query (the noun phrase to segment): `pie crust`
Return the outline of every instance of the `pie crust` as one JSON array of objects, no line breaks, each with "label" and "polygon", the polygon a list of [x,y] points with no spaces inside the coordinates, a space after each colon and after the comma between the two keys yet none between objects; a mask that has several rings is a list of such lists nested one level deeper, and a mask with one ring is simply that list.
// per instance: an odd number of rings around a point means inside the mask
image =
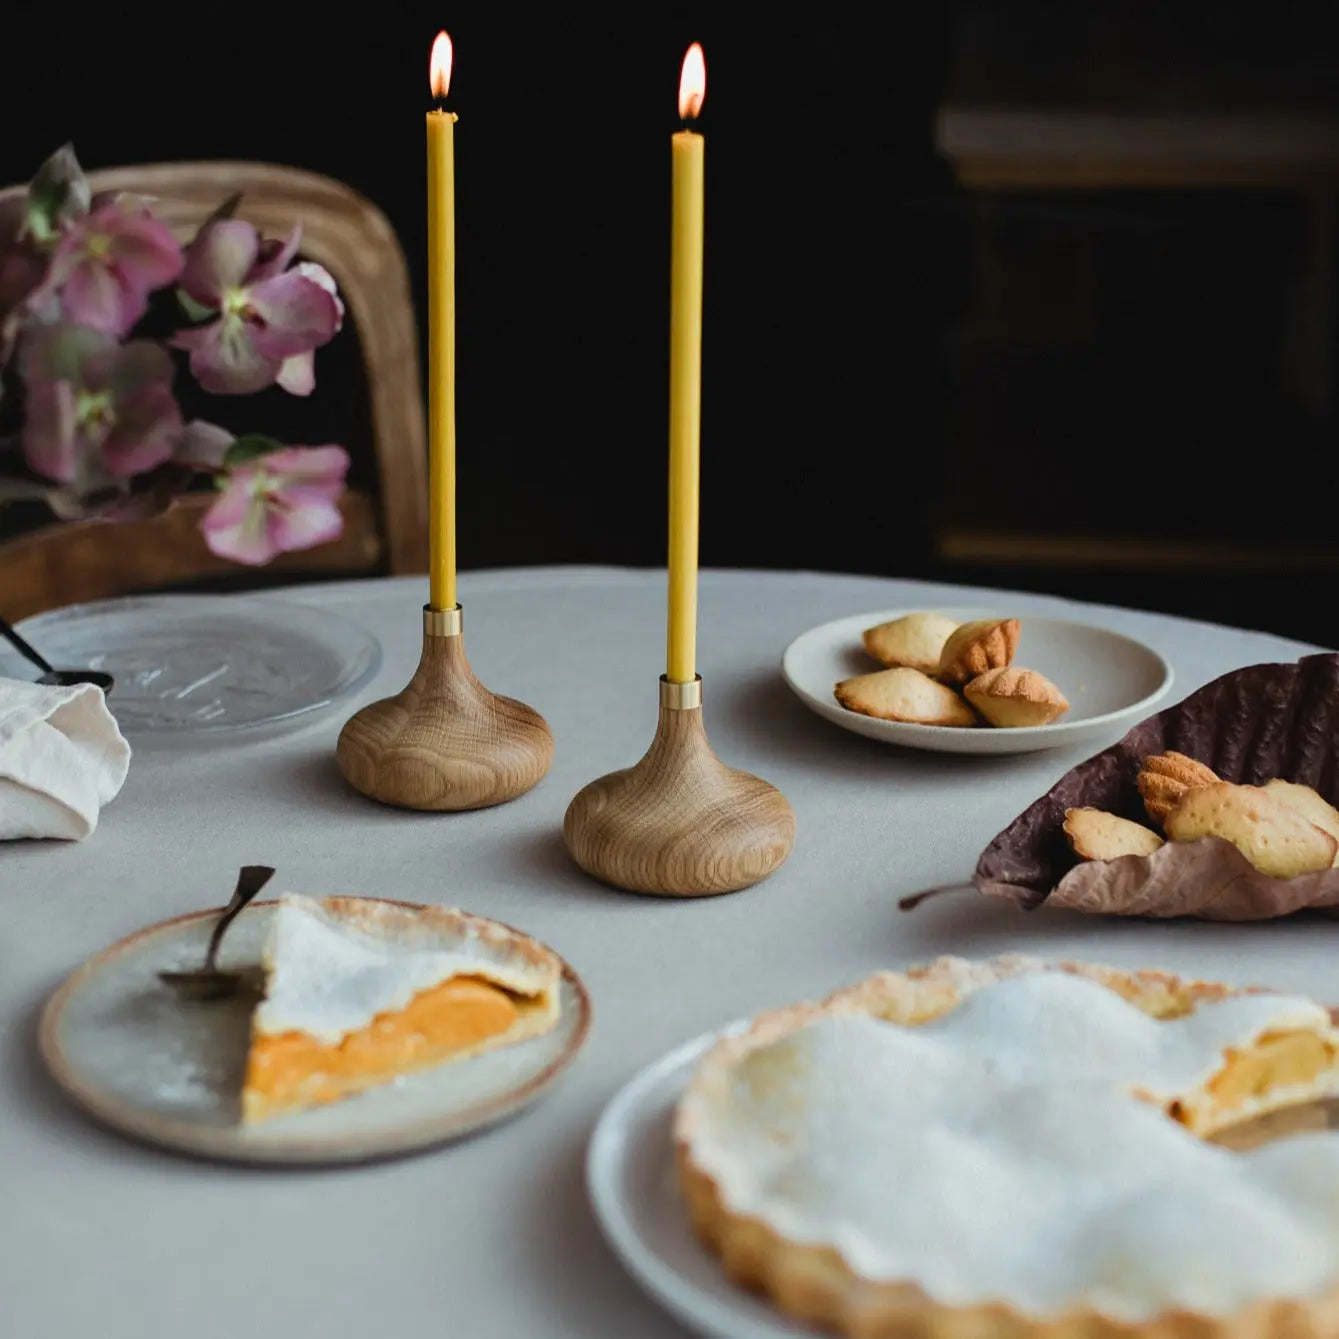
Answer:
[{"label": "pie crust", "polygon": [[[767,1295],[780,1309],[807,1322],[860,1339],[981,1339],[1129,1339],[1133,1335],[1172,1339],[1321,1339],[1339,1332],[1339,1258],[1334,1263],[1334,1282],[1304,1296],[1261,1296],[1226,1312],[1171,1306],[1134,1319],[1082,1298],[1060,1308],[1033,1308],[990,1297],[957,1304],[940,1299],[914,1278],[890,1279],[859,1273],[834,1244],[783,1231],[766,1208],[750,1213],[734,1206],[720,1176],[719,1149],[712,1151],[714,1110],[751,1079],[739,1066],[746,1058],[823,1020],[867,1017],[912,1026],[944,1018],[975,991],[1028,974],[1061,972],[1107,988],[1154,1020],[1186,1019],[1202,1006],[1244,997],[1287,1002],[1283,997],[1149,971],[1128,971],[1072,962],[1050,963],[1012,955],[976,964],[949,957],[903,974],[884,972],[815,1004],[798,1005],[760,1015],[747,1029],[719,1040],[702,1058],[678,1107],[675,1123],[676,1161],[691,1220],[703,1242],[720,1257],[731,1280]],[[1250,1045],[1224,1048],[1221,1066],[1202,1082],[1157,1103],[1167,1115],[1201,1137],[1245,1118],[1339,1091],[1339,1035],[1326,1017],[1277,1034],[1263,1033]],[[841,1157],[859,1160],[859,1148],[845,1146]],[[783,1142],[791,1136],[769,1131],[768,1137]]]},{"label": "pie crust", "polygon": [[288,894],[278,902],[263,957],[267,993],[255,1012],[242,1095],[243,1122],[250,1124],[347,1097],[414,1072],[471,1057],[543,1034],[558,1023],[561,962],[552,952],[529,937],[493,922],[455,910],[348,897],[308,898]]}]

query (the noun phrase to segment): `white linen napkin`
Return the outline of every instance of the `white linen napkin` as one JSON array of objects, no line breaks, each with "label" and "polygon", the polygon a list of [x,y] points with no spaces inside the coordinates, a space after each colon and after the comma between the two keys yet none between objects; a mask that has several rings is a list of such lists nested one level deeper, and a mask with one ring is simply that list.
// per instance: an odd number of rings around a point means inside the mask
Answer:
[{"label": "white linen napkin", "polygon": [[120,791],[128,770],[130,749],[107,705],[102,689],[90,683],[56,688],[0,677],[0,839],[29,838],[84,839],[96,829],[100,809]]}]

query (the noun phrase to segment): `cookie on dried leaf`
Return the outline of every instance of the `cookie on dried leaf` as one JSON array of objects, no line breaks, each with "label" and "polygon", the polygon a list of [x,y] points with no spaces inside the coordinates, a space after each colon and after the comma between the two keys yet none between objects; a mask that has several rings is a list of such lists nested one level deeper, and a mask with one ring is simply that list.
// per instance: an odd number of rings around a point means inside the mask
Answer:
[{"label": "cookie on dried leaf", "polygon": [[938,670],[938,677],[946,683],[964,684],[992,669],[1011,664],[1019,642],[1020,625],[1017,619],[988,619],[968,622],[957,628],[947,640],[942,650]]},{"label": "cookie on dried leaf", "polygon": [[869,654],[887,667],[910,667],[930,675],[936,674],[945,642],[958,626],[956,621],[934,612],[916,612],[872,627],[862,632],[862,643]]},{"label": "cookie on dried leaf", "polygon": [[943,726],[972,726],[977,722],[973,711],[956,692],[917,670],[899,667],[854,677],[837,683],[834,690],[837,701],[846,709],[880,719]]},{"label": "cookie on dried leaf", "polygon": [[[1274,778],[1266,783],[1263,788],[1314,825],[1339,840],[1339,811],[1325,800],[1320,794],[1310,787]],[[1335,855],[1335,864],[1339,867],[1339,855]]]},{"label": "cookie on dried leaf", "polygon": [[1148,856],[1164,844],[1162,838],[1150,829],[1132,821],[1102,810],[1084,807],[1066,809],[1063,830],[1071,849],[1083,860],[1111,860],[1127,855]]},{"label": "cookie on dried leaf", "polygon": [[1171,840],[1190,841],[1205,837],[1219,837],[1233,844],[1258,871],[1282,880],[1330,868],[1339,852],[1339,841],[1262,788],[1220,782],[1188,790],[1166,816],[1164,829]]},{"label": "cookie on dried leaf", "polygon": [[974,708],[993,726],[1005,728],[1025,728],[1049,724],[1068,710],[1070,704],[1058,687],[1038,672],[1017,666],[1001,666],[976,677],[965,686],[963,693]]},{"label": "cookie on dried leaf", "polygon": [[1221,779],[1212,769],[1185,754],[1173,751],[1144,758],[1135,781],[1149,817],[1159,824],[1163,824],[1168,814],[1189,790],[1215,784]]}]

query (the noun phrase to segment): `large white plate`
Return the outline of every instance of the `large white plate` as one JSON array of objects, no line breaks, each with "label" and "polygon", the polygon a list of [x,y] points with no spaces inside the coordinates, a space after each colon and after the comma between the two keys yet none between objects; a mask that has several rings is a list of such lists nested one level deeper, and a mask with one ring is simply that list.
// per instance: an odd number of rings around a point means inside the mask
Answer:
[{"label": "large white plate", "polygon": [[[198,966],[217,917],[217,910],[192,914],[148,928],[103,951],[77,970],[49,1001],[40,1023],[40,1051],[53,1077],[74,1101],[105,1123],[133,1137],[181,1151],[232,1161],[267,1163],[326,1163],[368,1160],[430,1147],[500,1120],[534,1101],[567,1068],[585,1041],[590,1019],[590,1003],[580,979],[566,963],[560,991],[561,1013],[557,1028],[542,1036],[468,1060],[424,1071],[331,1105],[248,1127],[239,1123],[240,1091],[255,997],[196,1003],[182,1003],[157,979],[157,972]],[[275,903],[254,903],[230,926],[219,961],[224,970],[257,965]]]},{"label": "large white plate", "polygon": [[1112,740],[1150,712],[1173,684],[1173,670],[1157,652],[1136,640],[1098,626],[1013,612],[1003,600],[998,608],[948,608],[937,611],[959,622],[992,617],[1018,616],[1022,627],[1016,663],[1044,674],[1062,690],[1071,703],[1068,713],[1051,725],[1025,728],[947,727],[880,720],[847,710],[836,702],[832,691],[839,680],[881,668],[862,650],[861,633],[868,628],[917,610],[898,609],[848,616],[811,629],[797,637],[784,652],[782,667],[787,684],[811,710],[851,732],[906,747],[943,752],[982,754],[1022,753]]},{"label": "large white plate", "polygon": [[[819,1332],[789,1318],[756,1295],[730,1282],[719,1260],[697,1242],[679,1186],[672,1137],[673,1111],[701,1055],[722,1036],[744,1030],[752,1020],[741,1020],[719,1033],[700,1036],[651,1063],[617,1092],[601,1114],[588,1147],[586,1168],[588,1196],[606,1239],[632,1277],[679,1320],[712,1339],[814,1339]],[[1231,1148],[1248,1149],[1277,1139],[1339,1127],[1339,1102],[1328,1100],[1289,1107],[1220,1132],[1213,1140]],[[1339,1021],[1339,1008],[1330,1013]]]},{"label": "large white plate", "polygon": [[678,1185],[672,1140],[673,1110],[699,1057],[721,1034],[711,1034],[684,1044],[639,1073],[614,1096],[601,1115],[588,1147],[587,1191],[606,1239],[632,1276],[659,1302],[686,1324],[714,1339],[814,1339],[815,1331],[789,1320],[759,1298],[729,1282],[719,1261],[702,1247],[694,1235]]},{"label": "large white plate", "polygon": [[[32,617],[17,625],[25,638],[57,668],[87,668],[109,672],[116,678],[107,703],[123,730],[134,738],[166,738],[272,729],[305,720],[360,691],[381,667],[381,647],[374,636],[334,611],[248,595],[150,595],[78,604]],[[7,649],[0,656],[0,672],[24,679],[36,673]]]}]

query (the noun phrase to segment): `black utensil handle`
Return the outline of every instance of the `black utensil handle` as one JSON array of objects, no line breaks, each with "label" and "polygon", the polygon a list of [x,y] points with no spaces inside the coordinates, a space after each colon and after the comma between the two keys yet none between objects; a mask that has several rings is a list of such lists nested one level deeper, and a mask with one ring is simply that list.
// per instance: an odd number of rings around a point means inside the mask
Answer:
[{"label": "black utensil handle", "polygon": [[226,930],[239,913],[247,906],[274,875],[275,868],[263,866],[245,866],[240,870],[235,890],[230,901],[216,924],[208,945],[204,966],[206,972],[214,969],[216,957]]},{"label": "black utensil handle", "polygon": [[0,617],[0,632],[15,648],[26,659],[45,673],[54,673],[52,665],[34,648],[4,619]]}]

